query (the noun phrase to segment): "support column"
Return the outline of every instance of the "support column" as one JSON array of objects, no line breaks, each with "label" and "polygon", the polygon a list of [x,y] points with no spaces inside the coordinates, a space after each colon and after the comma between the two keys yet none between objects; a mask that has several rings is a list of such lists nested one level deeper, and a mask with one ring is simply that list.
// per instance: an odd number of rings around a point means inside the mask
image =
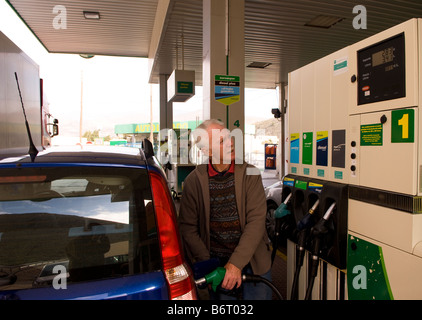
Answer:
[{"label": "support column", "polygon": [[[226,127],[230,130],[238,128],[244,132],[245,125],[244,104],[245,65],[244,42],[244,12],[245,0],[203,0],[203,96],[204,120],[213,118],[218,119],[225,123]],[[239,86],[240,96],[238,101],[228,105],[216,101],[215,96],[215,75],[226,75],[239,77]]]},{"label": "support column", "polygon": [[173,127],[173,104],[172,102],[168,102],[167,91],[167,85],[168,75],[160,75],[159,91],[160,93],[160,105],[159,122],[160,130],[165,129],[172,129]]},{"label": "support column", "polygon": [[277,84],[279,95],[279,103],[278,103],[281,115],[280,117],[281,125],[281,131],[280,142],[279,146],[277,150],[277,159],[280,159],[278,163],[280,167],[279,174],[280,181],[287,174],[286,155],[286,134],[288,131],[286,128],[286,120],[285,122],[287,107],[287,92],[288,88],[286,82],[282,82]]}]

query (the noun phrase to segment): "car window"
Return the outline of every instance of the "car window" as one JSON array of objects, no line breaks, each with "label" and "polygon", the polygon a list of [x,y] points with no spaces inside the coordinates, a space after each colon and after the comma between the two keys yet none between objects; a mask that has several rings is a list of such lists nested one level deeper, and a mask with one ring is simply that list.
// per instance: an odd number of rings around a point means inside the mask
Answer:
[{"label": "car window", "polygon": [[83,167],[36,168],[9,170],[1,170],[0,177],[0,290],[5,290],[51,286],[55,284],[54,279],[62,272],[66,273],[65,281],[69,283],[124,276],[148,272],[160,269],[160,259],[154,212],[148,177],[145,169]]}]

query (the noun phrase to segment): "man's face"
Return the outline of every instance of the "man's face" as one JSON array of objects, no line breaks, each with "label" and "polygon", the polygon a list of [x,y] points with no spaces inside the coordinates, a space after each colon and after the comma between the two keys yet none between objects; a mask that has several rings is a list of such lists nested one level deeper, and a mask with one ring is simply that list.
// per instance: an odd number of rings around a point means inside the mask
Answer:
[{"label": "man's face", "polygon": [[209,139],[209,143],[208,154],[212,160],[214,164],[228,164],[235,160],[234,138],[230,136],[230,131],[222,126],[218,125],[210,125],[207,130]]}]

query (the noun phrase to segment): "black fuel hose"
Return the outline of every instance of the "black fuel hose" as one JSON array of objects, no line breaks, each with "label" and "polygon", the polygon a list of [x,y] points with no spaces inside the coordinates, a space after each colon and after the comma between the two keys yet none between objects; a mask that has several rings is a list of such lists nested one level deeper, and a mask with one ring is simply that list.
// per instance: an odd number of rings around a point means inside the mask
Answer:
[{"label": "black fuel hose", "polygon": [[294,277],[292,285],[290,300],[297,300],[298,298],[298,287],[300,271],[302,267],[304,259],[305,253],[305,246],[308,230],[304,229],[299,232],[298,239],[298,243],[296,246],[296,265]]},{"label": "black fuel hose", "polygon": [[271,255],[271,266],[273,263],[275,258],[276,252],[278,248],[278,240],[280,233],[281,226],[281,222],[280,219],[275,219],[275,231],[273,243],[273,249]]},{"label": "black fuel hose", "polygon": [[280,300],[284,300],[281,294],[277,288],[276,288],[272,282],[265,278],[258,275],[257,275],[246,274],[242,275],[242,280],[246,282],[258,283],[261,282],[265,284],[270,287],[275,294],[278,298]]},{"label": "black fuel hose", "polygon": [[319,265],[319,256],[314,254],[312,257],[311,272],[305,297],[305,300],[312,300],[312,292],[315,278],[317,274]]}]

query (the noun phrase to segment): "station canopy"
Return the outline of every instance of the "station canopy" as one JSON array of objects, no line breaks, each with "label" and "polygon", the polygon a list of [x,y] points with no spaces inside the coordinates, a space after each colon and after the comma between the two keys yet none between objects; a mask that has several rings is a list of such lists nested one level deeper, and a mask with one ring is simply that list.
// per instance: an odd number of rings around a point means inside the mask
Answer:
[{"label": "station canopy", "polygon": [[[141,57],[150,59],[150,83],[158,83],[160,74],[170,74],[176,67],[176,51],[180,57],[181,38],[183,34],[184,69],[195,71],[197,85],[202,85],[202,0],[123,0],[115,1],[103,0],[93,1],[71,0],[7,0],[10,5],[39,40],[48,52],[55,53]],[[245,85],[249,88],[275,88],[278,83],[287,82],[287,76],[289,72],[340,49],[414,17],[422,17],[422,2],[418,0],[399,1],[395,0],[366,1],[334,0],[245,0]],[[352,24],[357,15],[353,10],[355,6],[363,4],[367,13],[367,29],[355,29]],[[52,22],[60,13],[61,7],[66,9],[66,29],[57,29]]]}]

